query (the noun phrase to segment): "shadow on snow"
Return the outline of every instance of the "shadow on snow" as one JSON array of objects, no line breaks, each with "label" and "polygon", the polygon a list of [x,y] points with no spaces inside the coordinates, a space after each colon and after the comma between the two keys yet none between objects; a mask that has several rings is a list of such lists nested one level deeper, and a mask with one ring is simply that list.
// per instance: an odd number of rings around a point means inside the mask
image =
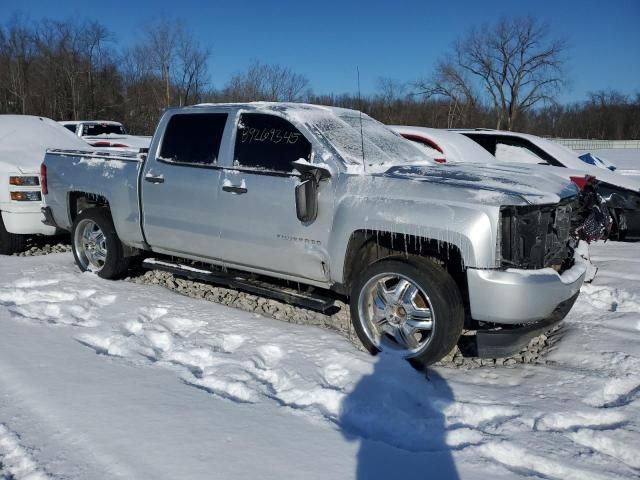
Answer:
[{"label": "shadow on snow", "polygon": [[381,353],[377,358],[373,372],[363,377],[344,401],[340,424],[344,437],[351,441],[360,441],[357,463],[356,479],[361,480],[408,478],[454,480],[459,478],[451,450],[446,441],[447,432],[443,410],[446,406],[454,401],[453,393],[444,379],[434,370],[430,369],[426,374],[413,370],[407,362],[392,355]]}]

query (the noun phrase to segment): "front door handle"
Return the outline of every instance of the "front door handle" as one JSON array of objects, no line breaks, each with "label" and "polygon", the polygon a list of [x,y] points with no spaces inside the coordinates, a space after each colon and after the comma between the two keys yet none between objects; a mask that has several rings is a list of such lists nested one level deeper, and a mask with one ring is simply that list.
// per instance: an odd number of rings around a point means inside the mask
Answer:
[{"label": "front door handle", "polygon": [[244,194],[248,192],[248,190],[246,187],[230,185],[225,185],[222,187],[223,191],[232,193],[237,194]]},{"label": "front door handle", "polygon": [[158,176],[156,176],[148,174],[148,175],[145,176],[145,181],[156,184],[163,183],[164,183],[165,180],[163,176],[162,175]]}]

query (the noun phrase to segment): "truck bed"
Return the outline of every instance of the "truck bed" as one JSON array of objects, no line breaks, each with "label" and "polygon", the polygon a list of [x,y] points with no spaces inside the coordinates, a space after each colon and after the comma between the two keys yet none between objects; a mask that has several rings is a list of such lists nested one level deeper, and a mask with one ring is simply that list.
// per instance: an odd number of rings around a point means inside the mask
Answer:
[{"label": "truck bed", "polygon": [[143,161],[139,154],[131,152],[107,152],[96,150],[71,150],[53,149],[46,152],[44,163],[46,167],[49,192],[44,206],[49,208],[53,220],[60,229],[70,230],[76,213],[83,207],[77,200],[88,194],[88,198],[101,198],[107,202],[113,214],[114,225],[120,239],[125,243],[132,246],[144,246],[144,240],[140,224],[139,191],[139,175]]}]

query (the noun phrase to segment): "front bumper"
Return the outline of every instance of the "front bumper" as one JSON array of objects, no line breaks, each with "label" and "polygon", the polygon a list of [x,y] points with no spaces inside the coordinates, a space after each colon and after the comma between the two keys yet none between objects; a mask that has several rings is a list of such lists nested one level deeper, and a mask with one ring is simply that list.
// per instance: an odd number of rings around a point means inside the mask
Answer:
[{"label": "front bumper", "polygon": [[575,296],[579,291],[583,283],[587,267],[586,261],[577,255],[574,266],[560,274],[549,268],[537,270],[527,270],[513,269],[503,270],[467,269],[467,276],[469,292],[471,316],[474,320],[513,325],[530,324],[550,317],[559,305]]},{"label": "front bumper", "polygon": [[2,219],[7,231],[14,234],[21,234],[32,235],[36,234],[47,235],[54,235],[57,228],[43,224],[44,216],[40,210],[41,204],[35,201],[33,205],[5,205],[2,209]]},{"label": "front bumper", "polygon": [[463,354],[484,358],[504,358],[521,352],[528,344],[531,339],[552,329],[566,317],[577,299],[579,291],[574,296],[560,303],[548,318],[529,324],[512,328],[504,327],[497,329],[477,331],[475,335],[470,337],[463,337],[462,346]]}]

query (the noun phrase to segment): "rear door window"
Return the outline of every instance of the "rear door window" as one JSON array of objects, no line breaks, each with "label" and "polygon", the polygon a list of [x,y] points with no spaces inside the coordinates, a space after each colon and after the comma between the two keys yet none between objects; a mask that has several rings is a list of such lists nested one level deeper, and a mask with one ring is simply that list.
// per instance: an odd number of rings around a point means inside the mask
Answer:
[{"label": "rear door window", "polygon": [[217,162],[228,114],[224,113],[198,113],[194,114],[177,114],[171,117],[167,125],[158,159],[162,161],[179,164],[210,166],[217,164]]},{"label": "rear door window", "polygon": [[311,144],[295,126],[283,118],[274,115],[258,113],[243,113],[240,117],[236,135],[234,155],[234,166],[267,171],[288,173],[294,171],[291,162],[300,159],[311,160]]}]

